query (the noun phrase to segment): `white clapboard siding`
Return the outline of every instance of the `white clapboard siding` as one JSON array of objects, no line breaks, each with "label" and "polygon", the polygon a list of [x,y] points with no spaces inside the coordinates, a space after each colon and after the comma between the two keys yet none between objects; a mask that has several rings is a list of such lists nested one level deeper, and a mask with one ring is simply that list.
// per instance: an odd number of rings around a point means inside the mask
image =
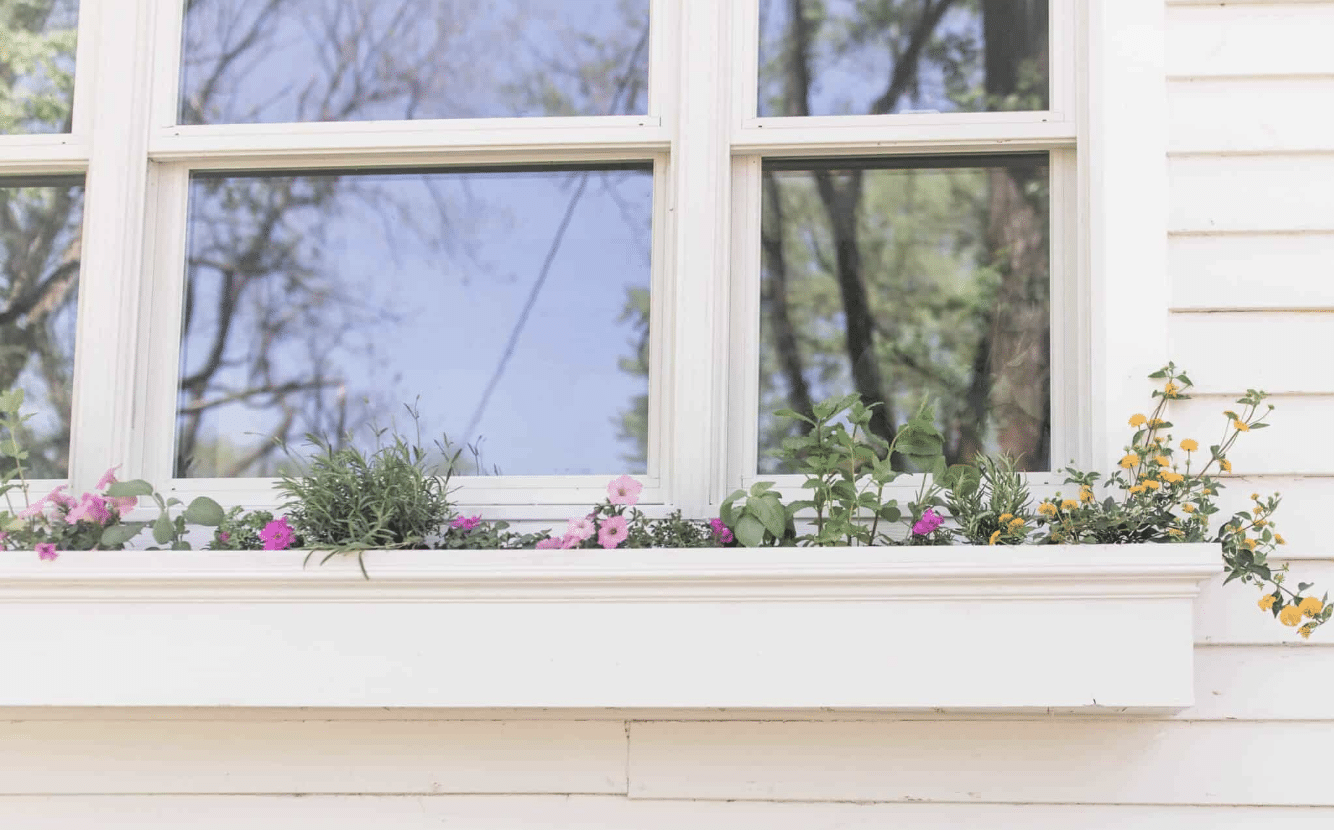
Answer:
[{"label": "white clapboard siding", "polygon": [[1306,75],[1334,74],[1334,50],[1329,49],[1329,33],[1334,30],[1334,3],[1220,3],[1171,5],[1167,8],[1166,71],[1170,78],[1203,77]]},{"label": "white clapboard siding", "polygon": [[0,826],[35,830],[181,828],[196,830],[289,830],[316,827],[326,830],[362,830],[381,827],[397,830],[434,830],[457,827],[469,830],[721,830],[882,830],[898,826],[924,830],[1061,828],[1067,830],[1248,830],[1263,827],[1281,827],[1285,830],[1326,830],[1334,820],[1334,808],[1255,808],[1029,805],[794,803],[649,800],[591,796],[503,796],[365,797],[343,796],[285,797],[239,796],[89,797],[0,797]]},{"label": "white clapboard siding", "polygon": [[[1174,235],[1169,238],[1169,274],[1172,287],[1171,304],[1174,309],[1334,309],[1334,231],[1327,233],[1194,235]],[[1334,90],[1332,86],[1329,100],[1334,101]],[[1333,128],[1327,134],[1334,137]]]},{"label": "white clapboard siding", "polygon": [[625,730],[616,721],[442,721],[424,722],[331,720],[268,722],[173,721],[34,721],[0,723],[0,794],[217,793],[625,793]]},{"label": "white clapboard siding", "polygon": [[[1169,315],[1169,354],[1176,363],[1187,371],[1200,393],[1232,394],[1257,387],[1271,393],[1334,393],[1334,361],[1328,358],[1334,351],[1334,313],[1316,312],[1225,312],[1177,314]],[[1311,441],[1328,439],[1322,432],[1306,436]]]},{"label": "white clapboard siding", "polygon": [[[1195,604],[1195,640],[1197,644],[1240,645],[1283,645],[1298,649],[1334,649],[1334,623],[1319,630],[1307,642],[1296,634],[1295,628],[1286,627],[1274,619],[1272,612],[1262,611],[1257,604],[1262,592],[1258,586],[1241,584],[1237,581],[1224,585],[1222,575],[1205,584]],[[1309,592],[1322,596],[1328,591],[1334,600],[1334,560],[1303,560],[1291,562],[1286,584],[1295,591],[1300,582],[1312,583],[1315,587]]]},{"label": "white clapboard siding", "polygon": [[1334,231],[1334,200],[1329,198],[1329,183],[1334,180],[1334,153],[1285,155],[1265,154],[1226,156],[1204,155],[1174,156],[1169,159],[1169,231],[1199,233],[1266,231]]},{"label": "white clapboard siding", "polygon": [[[1292,720],[1325,721],[1334,720],[1334,696],[1328,692],[1334,680],[1334,648],[1282,647],[1268,645],[1199,647],[1195,648],[1196,705],[1175,716],[1177,720],[1240,720],[1271,721]],[[1239,615],[1251,609],[1238,604],[1233,610]],[[1317,636],[1329,638],[1334,628]]]},{"label": "white clapboard siding", "polygon": [[[1267,401],[1276,407],[1268,416],[1269,427],[1241,435],[1228,455],[1235,473],[1253,475],[1293,473],[1308,474],[1334,474],[1334,441],[1311,440],[1311,436],[1320,435],[1334,423],[1334,395],[1274,396]],[[1207,395],[1176,402],[1170,408],[1173,444],[1186,437],[1196,438],[1204,452],[1194,454],[1195,460],[1209,460],[1208,447],[1221,440],[1223,431],[1229,420],[1222,412],[1241,410],[1232,396]],[[1184,465],[1186,454],[1177,449],[1177,460]],[[1258,386],[1263,380],[1258,376],[1251,382]]]},{"label": "white clapboard siding", "polygon": [[1177,153],[1226,152],[1230,153],[1334,151],[1334,133],[1329,128],[1329,108],[1321,103],[1334,99],[1334,74],[1328,77],[1297,78],[1195,79],[1173,81],[1169,85],[1169,152]]},{"label": "white clapboard siding", "polygon": [[[1222,511],[1218,519],[1251,507],[1250,494],[1257,493],[1267,495],[1280,494],[1283,500],[1274,518],[1277,528],[1287,543],[1281,548],[1284,559],[1334,559],[1334,534],[1330,533],[1330,509],[1334,502],[1334,475],[1301,477],[1291,476],[1257,476],[1243,475],[1226,478],[1217,503]],[[1245,472],[1245,467],[1237,467],[1239,472]],[[1221,522],[1215,521],[1215,529]]]},{"label": "white clapboard siding", "polygon": [[1062,719],[1049,721],[985,721],[632,723],[629,772],[631,797],[666,798],[926,801],[1089,804],[1096,803],[1329,806],[1334,803],[1327,765],[1298,757],[1291,747],[1320,747],[1334,739],[1334,723],[1221,721],[1197,722]]}]

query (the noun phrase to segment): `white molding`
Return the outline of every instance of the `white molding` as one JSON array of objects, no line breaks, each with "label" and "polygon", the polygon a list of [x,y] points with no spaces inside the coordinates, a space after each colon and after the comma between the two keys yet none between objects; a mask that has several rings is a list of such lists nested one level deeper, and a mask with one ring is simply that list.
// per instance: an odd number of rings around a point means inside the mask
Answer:
[{"label": "white molding", "polygon": [[761,153],[768,157],[867,154],[887,155],[974,152],[1026,152],[1073,147],[1076,141],[1075,124],[1040,120],[993,123],[972,118],[953,123],[901,121],[915,116],[848,117],[849,122],[867,120],[863,123],[807,125],[804,118],[758,119],[738,129],[733,136],[732,152],[739,155]]},{"label": "white molding", "polygon": [[52,135],[0,135],[0,176],[14,176],[76,174],[83,172],[87,167],[89,152],[87,144],[77,137],[69,134]]},{"label": "white molding", "polygon": [[350,556],[302,569],[302,552],[69,552],[48,563],[33,554],[8,556],[0,569],[0,625],[26,633],[0,643],[0,661],[9,668],[0,706],[266,706],[526,708],[980,709],[1164,710],[1192,705],[1192,605],[1200,583],[1221,570],[1214,545],[1128,545],[1124,546],[542,551],[407,551],[366,553],[367,581]]}]

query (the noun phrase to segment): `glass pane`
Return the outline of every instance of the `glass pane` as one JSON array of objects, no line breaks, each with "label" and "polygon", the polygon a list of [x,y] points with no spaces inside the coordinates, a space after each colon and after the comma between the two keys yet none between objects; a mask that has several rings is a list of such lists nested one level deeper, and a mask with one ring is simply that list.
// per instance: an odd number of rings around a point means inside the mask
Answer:
[{"label": "glass pane", "polygon": [[913,112],[979,112],[1009,110],[1045,110],[1048,106],[1048,5],[1046,0],[760,0],[759,116],[878,114]]},{"label": "glass pane", "polygon": [[25,412],[33,414],[19,438],[30,454],[25,473],[30,478],[66,478],[68,469],[72,382],[84,181],[79,177],[0,178],[0,390],[18,388],[25,392]]},{"label": "glass pane", "polygon": [[480,443],[483,470],[508,474],[597,474],[645,471],[648,309],[652,199],[652,167],[638,164],[617,166],[334,174],[195,174],[190,189],[187,298],[185,307],[177,443],[178,476],[261,476],[274,474],[286,460],[272,439],[296,443],[309,431],[336,439],[350,429],[358,446],[371,446],[367,424],[396,424],[411,434],[405,403],[420,409],[423,446],[445,435],[457,446]]},{"label": "glass pane", "polygon": [[190,0],[186,7],[179,117],[182,124],[383,120],[486,117],[638,114],[647,112],[649,0],[371,0]]},{"label": "glass pane", "polygon": [[771,453],[791,431],[791,423],[768,414],[785,407],[809,414],[813,401],[857,391],[867,401],[882,401],[872,427],[886,439],[928,397],[934,404],[950,462],[969,461],[980,451],[1009,453],[1024,470],[1049,470],[1050,439],[1049,194],[1047,158],[1041,154],[991,157],[769,162],[763,171],[760,472],[783,472]]},{"label": "glass pane", "polygon": [[0,0],[0,134],[18,134],[70,132],[74,81],[78,0]]}]

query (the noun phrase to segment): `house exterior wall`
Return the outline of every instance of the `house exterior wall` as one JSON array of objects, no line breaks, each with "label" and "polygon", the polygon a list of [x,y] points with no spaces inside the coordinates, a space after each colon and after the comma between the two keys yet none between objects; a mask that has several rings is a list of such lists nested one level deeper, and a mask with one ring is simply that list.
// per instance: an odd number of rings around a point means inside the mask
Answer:
[{"label": "house exterior wall", "polygon": [[[1161,718],[802,714],[782,719],[725,711],[706,719],[669,712],[466,713],[443,720],[431,712],[73,711],[7,713],[0,725],[0,826],[19,828],[269,827],[664,828],[1033,828],[1251,828],[1280,821],[1290,830],[1334,824],[1334,790],[1324,749],[1334,738],[1334,649],[1329,640],[1304,646],[1251,605],[1247,588],[1213,584],[1197,604],[1196,707]],[[1252,491],[1284,493],[1280,520],[1296,574],[1334,584],[1334,552],[1323,524],[1334,497],[1334,447],[1324,432],[1334,413],[1334,288],[1329,257],[1334,251],[1334,141],[1329,102],[1334,100],[1334,2],[1170,2],[1168,6],[1169,176],[1169,278],[1150,303],[1168,303],[1170,354],[1191,373],[1200,394],[1173,414],[1182,434],[1216,424],[1219,410],[1250,385],[1275,393],[1274,429],[1248,436],[1232,457],[1241,478],[1230,489],[1239,504]],[[945,614],[911,636],[959,637]],[[871,660],[878,643],[896,632],[859,632]]]}]

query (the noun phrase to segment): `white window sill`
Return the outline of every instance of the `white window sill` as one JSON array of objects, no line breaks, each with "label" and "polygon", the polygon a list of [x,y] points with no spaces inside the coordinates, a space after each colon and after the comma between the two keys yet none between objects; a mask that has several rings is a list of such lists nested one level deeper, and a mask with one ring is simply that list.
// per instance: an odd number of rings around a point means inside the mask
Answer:
[{"label": "white window sill", "polygon": [[55,562],[40,562],[35,553],[7,554],[0,564],[0,664],[7,668],[0,695],[2,707],[332,707],[993,710],[1166,711],[1192,705],[1192,605],[1201,581],[1221,571],[1217,546],[1200,544],[1057,547],[991,547],[464,552],[408,551],[367,553],[368,582],[350,557],[302,570],[301,552],[66,552]]}]

